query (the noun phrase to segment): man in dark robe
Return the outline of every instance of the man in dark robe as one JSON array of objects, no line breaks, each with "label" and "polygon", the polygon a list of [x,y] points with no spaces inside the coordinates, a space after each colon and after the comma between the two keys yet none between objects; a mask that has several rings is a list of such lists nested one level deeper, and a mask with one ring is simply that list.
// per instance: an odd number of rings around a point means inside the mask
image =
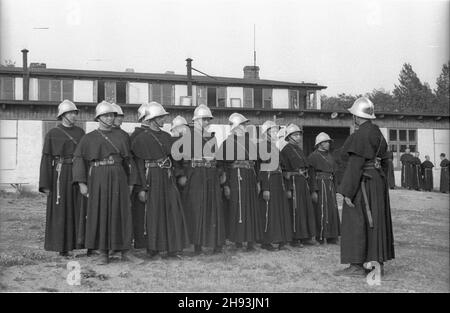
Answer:
[{"label": "man in dark robe", "polygon": [[411,167],[412,165],[412,174],[413,172],[412,181],[412,189],[419,191],[421,187],[422,183],[421,161],[419,157],[419,152],[415,152],[413,157]]},{"label": "man in dark robe", "polygon": [[147,114],[143,119],[150,127],[139,133],[132,141],[132,150],[139,173],[141,183],[137,187],[139,200],[144,203],[144,216],[141,221],[145,239],[148,257],[153,258],[161,252],[167,252],[167,257],[174,258],[180,258],[180,254],[184,248],[188,247],[189,241],[186,222],[180,195],[176,185],[173,169],[173,161],[171,157],[171,149],[173,142],[170,134],[162,130],[164,119],[168,114],[158,102],[151,102]]},{"label": "man in dark robe", "polygon": [[182,153],[183,157],[182,167],[183,171],[179,178],[180,184],[183,188],[183,202],[186,215],[189,232],[189,238],[194,246],[194,250],[196,254],[202,253],[202,247],[206,247],[213,248],[213,253],[218,253],[222,252],[222,247],[225,243],[225,224],[222,199],[222,192],[220,184],[220,177],[221,173],[218,168],[215,154],[217,150],[217,142],[213,133],[208,132],[208,125],[213,117],[209,108],[205,105],[200,104],[194,111],[193,119],[194,127],[177,142],[183,144],[183,149]]},{"label": "man in dark robe", "polygon": [[412,189],[413,185],[413,179],[414,175],[413,166],[414,157],[410,154],[410,149],[406,148],[404,153],[400,158],[401,164],[402,162],[401,179],[401,185],[403,188]]},{"label": "man in dark robe", "polygon": [[440,165],[441,169],[440,180],[440,192],[444,193],[448,193],[449,191],[449,161],[444,153],[441,153],[440,156],[441,161]]},{"label": "man in dark robe", "polygon": [[386,173],[390,189],[395,189],[395,175],[394,175],[393,152],[389,150],[388,150],[386,154],[387,169],[387,173]]},{"label": "man in dark robe", "polygon": [[434,165],[430,160],[430,158],[427,154],[425,157],[426,160],[421,164],[421,167],[423,175],[423,184],[422,186],[423,190],[428,191],[432,191],[433,189],[433,169]]},{"label": "man in dark robe", "polygon": [[285,186],[280,165],[280,152],[276,146],[277,139],[278,127],[274,121],[266,121],[261,127],[262,137],[263,143],[260,144],[258,149],[259,161],[259,180],[261,187],[261,191],[259,195],[259,203],[263,226],[263,235],[261,248],[271,251],[275,250],[273,243],[278,243],[278,250],[285,249],[285,244],[292,240],[292,222],[290,214],[289,205],[287,200]]},{"label": "man in dark robe", "polygon": [[129,194],[131,187],[138,182],[137,172],[129,150],[128,143],[120,133],[112,129],[115,112],[113,107],[110,103],[103,101],[97,105],[95,120],[99,122],[99,128],[85,135],[77,147],[74,155],[73,174],[73,181],[79,185],[81,194],[87,197],[87,206],[85,214],[85,245],[87,249],[100,250],[99,264],[107,264],[109,260],[109,253],[113,251],[121,251],[123,261],[141,262],[129,252],[132,239],[132,221]]},{"label": "man in dark robe", "polygon": [[302,246],[303,244],[314,245],[320,245],[315,239],[317,231],[315,211],[313,201],[317,201],[318,199],[314,168],[310,165],[307,159],[299,145],[301,138],[302,131],[297,125],[291,124],[286,127],[286,135],[285,140],[288,143],[282,149],[280,154],[281,166],[285,180],[286,187],[289,201],[293,226],[293,239],[291,243],[292,246]]},{"label": "man in dark robe", "polygon": [[337,245],[340,234],[340,221],[336,197],[335,182],[335,173],[336,165],[332,156],[329,152],[331,138],[325,133],[320,133],[316,138],[315,144],[316,150],[311,153],[308,158],[309,165],[314,168],[316,184],[318,188],[318,201],[314,203],[316,215],[316,225],[317,233],[316,238],[321,244],[326,242]]},{"label": "man in dark robe", "polygon": [[113,106],[116,114],[114,119],[113,126],[113,130],[115,130],[122,134],[123,136],[130,146],[131,148],[131,142],[130,135],[124,130],[121,127],[122,124],[124,119],[124,114],[122,108],[118,105],[114,103],[112,103]]},{"label": "man in dark robe", "polygon": [[348,164],[341,183],[338,188],[338,193],[342,194],[344,198],[341,232],[341,264],[351,264],[348,268],[335,272],[335,275],[354,276],[365,276],[364,263],[374,261],[380,264],[381,274],[384,274],[384,262],[395,258],[389,195],[389,189],[385,173],[387,165],[385,161],[386,157],[387,143],[378,126],[374,125],[370,120],[375,119],[373,104],[367,97],[359,97],[349,110],[354,117],[354,122],[360,127],[346,140],[351,140],[346,145],[349,156]]},{"label": "man in dark robe", "polygon": [[256,173],[257,148],[255,140],[249,133],[246,126],[249,120],[239,113],[234,113],[229,116],[229,121],[231,125],[231,133],[222,144],[216,156],[219,161],[219,165],[226,174],[226,181],[224,185],[224,194],[228,200],[228,210],[227,215],[228,221],[228,239],[236,244],[236,248],[242,248],[243,242],[247,243],[247,251],[255,250],[254,243],[259,242],[262,237],[262,229],[260,221],[260,213],[258,202],[259,186]]},{"label": "man in dark robe", "polygon": [[79,191],[78,186],[72,185],[72,171],[73,155],[77,145],[85,134],[84,130],[74,125],[78,111],[74,103],[68,100],[65,100],[59,104],[57,119],[62,121],[57,127],[51,129],[45,136],[40,168],[39,191],[47,194],[46,224],[44,249],[48,251],[56,251],[62,256],[67,256],[70,251],[79,248],[83,248],[83,245],[77,245],[77,238],[80,219],[80,208],[83,204],[84,200]]}]

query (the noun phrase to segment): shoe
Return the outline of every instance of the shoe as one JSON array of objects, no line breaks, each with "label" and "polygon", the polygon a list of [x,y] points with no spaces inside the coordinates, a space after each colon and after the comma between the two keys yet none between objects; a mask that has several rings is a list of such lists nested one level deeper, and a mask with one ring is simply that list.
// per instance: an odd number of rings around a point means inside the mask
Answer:
[{"label": "shoe", "polygon": [[294,240],[290,242],[290,245],[293,247],[301,247],[299,248],[303,247],[303,245],[301,241],[299,240]]},{"label": "shoe", "polygon": [[302,244],[305,245],[319,246],[320,244],[320,243],[313,239],[305,239],[307,240],[302,240]]},{"label": "shoe", "polygon": [[146,254],[147,258],[152,259],[156,257],[157,255],[158,257],[159,251],[147,249],[147,250]]},{"label": "shoe", "polygon": [[334,244],[338,245],[339,243],[339,239],[337,238],[329,238],[328,240],[327,238],[327,243],[330,244]]},{"label": "shoe", "polygon": [[276,249],[271,245],[273,244],[263,244],[262,243],[261,248],[269,251],[273,251]]},{"label": "shoe", "polygon": [[168,252],[166,256],[166,258],[173,259],[182,259],[182,256],[178,253],[180,252]]},{"label": "shoe", "polygon": [[222,246],[216,246],[213,251],[213,253],[218,254],[223,252],[223,250]]},{"label": "shoe", "polygon": [[122,259],[122,255],[120,251],[113,251],[109,254],[109,258],[112,259],[118,260]]},{"label": "shoe", "polygon": [[69,255],[67,251],[61,251],[63,252],[59,252],[59,256],[66,257],[70,256]]},{"label": "shoe", "polygon": [[248,252],[256,250],[255,249],[253,242],[249,242],[247,243],[247,247],[246,249]]},{"label": "shoe", "polygon": [[98,250],[91,249],[87,249],[87,251],[86,255],[89,257],[91,256],[98,255],[100,254]]},{"label": "shoe", "polygon": [[350,266],[344,269],[340,270],[337,271],[332,274],[335,276],[339,276],[358,277],[365,277],[366,275],[365,270],[363,266],[359,264],[351,264]]},{"label": "shoe", "polygon": [[96,264],[99,265],[107,265],[109,262],[108,252],[100,252],[98,256],[97,255]]},{"label": "shoe", "polygon": [[202,252],[202,248],[201,245],[194,245],[194,255],[198,255],[202,254],[203,250]]},{"label": "shoe", "polygon": [[137,257],[132,254],[131,253],[129,250],[125,250],[127,251],[122,251],[121,256],[121,260],[124,262],[131,262],[137,265],[139,264],[143,264],[145,262],[144,260]]},{"label": "shoe", "polygon": [[287,248],[285,243],[283,242],[284,243],[279,243],[278,248],[278,250],[288,250],[288,248]]},{"label": "shoe", "polygon": [[238,249],[239,249],[243,248],[243,244],[241,243],[235,243],[235,247]]}]

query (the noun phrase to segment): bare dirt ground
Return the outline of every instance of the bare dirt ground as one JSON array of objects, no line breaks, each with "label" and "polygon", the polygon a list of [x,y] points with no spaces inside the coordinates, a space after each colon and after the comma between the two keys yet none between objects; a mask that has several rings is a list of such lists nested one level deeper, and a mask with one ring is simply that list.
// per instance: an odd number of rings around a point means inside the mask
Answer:
[{"label": "bare dirt ground", "polygon": [[[364,278],[345,278],[333,276],[333,272],[344,267],[340,262],[340,248],[336,244],[317,247],[309,246],[282,251],[270,252],[259,248],[254,252],[237,251],[229,244],[221,255],[206,254],[194,257],[187,253],[180,261],[161,258],[138,265],[116,261],[105,266],[96,265],[93,259],[86,257],[85,250],[78,250],[73,257],[63,258],[52,252],[44,252],[45,197],[38,195],[19,196],[15,194],[0,194],[0,292],[226,292],[449,292],[449,196],[445,194],[395,190],[391,193],[391,201],[396,252],[396,258],[385,266],[386,273],[379,286],[369,286]],[[66,266],[70,260],[79,261],[81,268],[81,286],[71,286],[65,281],[69,271]],[[144,251],[135,251],[135,255],[143,257]]]}]

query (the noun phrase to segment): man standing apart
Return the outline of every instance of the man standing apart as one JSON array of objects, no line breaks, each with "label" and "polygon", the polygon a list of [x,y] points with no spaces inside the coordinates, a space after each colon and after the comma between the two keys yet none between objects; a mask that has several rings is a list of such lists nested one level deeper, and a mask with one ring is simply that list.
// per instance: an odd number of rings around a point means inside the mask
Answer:
[{"label": "man standing apart", "polygon": [[448,193],[449,191],[449,161],[446,157],[445,153],[441,153],[440,156],[441,161],[440,165],[441,169],[440,182],[440,191],[443,193]]},{"label": "man standing apart", "polygon": [[45,136],[40,168],[39,191],[45,193],[47,197],[46,223],[44,248],[48,251],[56,251],[62,256],[67,256],[69,252],[77,248],[83,248],[83,245],[77,246],[78,229],[80,220],[80,209],[83,199],[80,194],[78,187],[72,185],[72,171],[73,155],[76,148],[81,139],[85,134],[84,130],[74,125],[78,112],[78,110],[74,103],[68,100],[64,100],[58,107],[57,119],[62,122],[56,127],[51,129]]},{"label": "man standing apart", "polygon": [[380,264],[383,272],[383,263],[395,257],[389,195],[389,189],[384,169],[387,165],[384,159],[387,148],[387,143],[378,127],[370,121],[375,119],[373,103],[366,96],[357,99],[349,110],[354,118],[354,122],[360,128],[348,138],[349,142],[345,144],[349,159],[341,184],[338,188],[338,192],[344,196],[344,202],[342,215],[341,264],[351,264],[348,268],[335,272],[335,275],[354,276],[365,276],[365,271],[362,264],[373,260]]}]

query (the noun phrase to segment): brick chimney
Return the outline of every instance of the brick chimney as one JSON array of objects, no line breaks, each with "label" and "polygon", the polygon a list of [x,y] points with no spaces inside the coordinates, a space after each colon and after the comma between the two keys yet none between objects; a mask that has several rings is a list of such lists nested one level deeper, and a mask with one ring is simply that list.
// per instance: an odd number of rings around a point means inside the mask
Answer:
[{"label": "brick chimney", "polygon": [[259,76],[259,70],[260,70],[259,66],[246,66],[243,68],[244,74],[244,79],[260,79]]},{"label": "brick chimney", "polygon": [[23,69],[23,91],[22,89],[23,95],[23,100],[28,101],[29,99],[29,85],[30,75],[28,65],[28,54],[29,50],[25,49],[22,49],[21,52],[22,52],[23,60],[23,65],[22,63]]}]

